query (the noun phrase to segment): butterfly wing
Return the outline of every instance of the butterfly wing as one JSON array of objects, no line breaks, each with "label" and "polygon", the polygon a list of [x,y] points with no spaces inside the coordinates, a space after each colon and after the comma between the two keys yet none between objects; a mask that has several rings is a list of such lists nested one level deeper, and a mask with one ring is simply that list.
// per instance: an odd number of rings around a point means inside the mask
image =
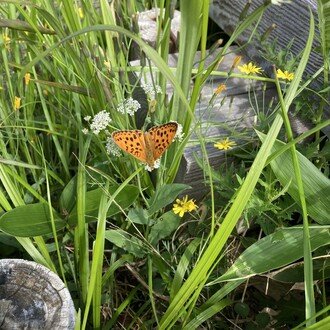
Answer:
[{"label": "butterfly wing", "polygon": [[179,125],[175,122],[170,122],[165,124],[158,126],[153,127],[145,133],[146,140],[148,139],[150,145],[153,153],[153,159],[156,160],[165,152],[172,142],[176,134]]},{"label": "butterfly wing", "polygon": [[113,140],[119,148],[133,156],[137,159],[143,162],[146,162],[146,150],[143,131],[138,130],[126,130],[121,131],[116,131],[112,133]]}]

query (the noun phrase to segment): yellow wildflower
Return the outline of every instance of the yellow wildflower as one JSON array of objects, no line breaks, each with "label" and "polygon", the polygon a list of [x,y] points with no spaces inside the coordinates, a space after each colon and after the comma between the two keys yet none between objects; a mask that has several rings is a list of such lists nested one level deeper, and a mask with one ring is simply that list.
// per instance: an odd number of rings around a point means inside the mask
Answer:
[{"label": "yellow wildflower", "polygon": [[262,69],[251,62],[247,63],[249,64],[245,64],[242,66],[238,66],[239,71],[246,74],[261,74]]},{"label": "yellow wildflower", "polygon": [[30,73],[26,73],[24,77],[25,82],[26,86],[29,84],[30,78],[31,77]]},{"label": "yellow wildflower", "polygon": [[214,147],[219,149],[220,150],[226,150],[230,149],[234,146],[236,146],[236,143],[234,141],[230,141],[228,137],[227,138],[220,141],[214,144]]},{"label": "yellow wildflower", "polygon": [[240,62],[242,58],[242,56],[236,56],[233,61],[232,68],[233,68],[237,67]]},{"label": "yellow wildflower", "polygon": [[20,108],[21,102],[21,98],[16,96],[15,95],[14,102],[14,109],[17,110]]},{"label": "yellow wildflower", "polygon": [[193,200],[193,199],[188,200],[188,196],[186,195],[182,200],[178,199],[176,199],[176,203],[174,204],[173,205],[173,211],[175,214],[179,214],[180,218],[181,216],[182,218],[185,213],[193,211],[197,209],[197,206]]},{"label": "yellow wildflower", "polygon": [[4,43],[6,49],[9,49],[9,46],[11,38],[6,35],[7,34],[2,34],[3,43]]},{"label": "yellow wildflower", "polygon": [[284,72],[280,69],[277,69],[277,78],[286,80],[290,81],[293,80],[294,77],[294,73],[291,73],[286,70]]},{"label": "yellow wildflower", "polygon": [[220,84],[216,89],[214,92],[217,96],[218,95],[224,91],[225,89],[226,91],[226,85],[224,84]]},{"label": "yellow wildflower", "polygon": [[78,14],[81,20],[82,19],[84,18],[84,13],[82,8],[80,6],[78,9]]}]

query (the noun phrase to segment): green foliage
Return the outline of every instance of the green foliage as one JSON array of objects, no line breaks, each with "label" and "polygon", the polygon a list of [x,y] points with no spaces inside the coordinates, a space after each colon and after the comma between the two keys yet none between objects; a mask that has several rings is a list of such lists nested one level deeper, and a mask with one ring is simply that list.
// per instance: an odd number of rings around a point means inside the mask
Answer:
[{"label": "green foliage", "polygon": [[183,184],[172,184],[170,185],[163,185],[158,188],[148,202],[149,202],[149,207],[148,211],[149,215],[153,215],[153,214],[166,206],[174,201],[175,198],[185,190],[190,188],[190,186]]},{"label": "green foliage", "polygon": [[[280,229],[273,233],[256,242],[249,247],[237,258],[235,262],[228,271],[210,284],[215,284],[224,281],[246,278],[258,274],[262,274],[274,269],[276,269],[287,265],[292,262],[302,258],[303,254],[302,246],[303,240],[303,235],[302,228],[291,227],[286,229]],[[312,251],[324,245],[328,245],[330,233],[328,226],[318,227],[314,227],[310,226],[310,239]],[[290,250],[290,254],[286,252]],[[264,258],[266,254],[268,258]]]},{"label": "green foliage", "polygon": [[143,249],[143,245],[142,241],[136,238],[129,235],[124,231],[119,229],[115,230],[107,230],[105,233],[105,238],[111,242],[115,245],[121,248],[137,257],[141,258],[145,255],[146,251]]},{"label": "green foliage", "polygon": [[[301,154],[298,151],[297,153],[302,174],[307,206],[309,215],[315,221],[320,224],[326,225],[330,224],[328,208],[330,201],[330,180],[319,171],[314,164]],[[291,155],[289,151],[285,151],[274,159],[270,164],[276,176],[284,187],[289,181],[289,185],[287,191],[296,202],[300,204],[296,178],[293,176],[294,170],[291,159]],[[273,148],[273,152],[279,151],[284,145],[284,143],[280,141],[276,141]],[[259,136],[263,139],[262,135]]]},{"label": "green foliage", "polygon": [[[239,79],[261,80],[265,83],[279,85],[276,80],[265,77],[225,72],[216,71],[238,36],[253,29],[270,3],[266,2],[241,20],[224,46],[213,54],[207,50],[209,1],[178,1],[182,14],[177,68],[168,67],[169,47],[172,36],[170,28],[174,10],[172,1],[158,2],[162,13],[157,20],[157,38],[154,49],[140,38],[136,22],[138,12],[155,4],[148,1],[117,1],[81,2],[39,0],[32,3],[1,1],[0,14],[3,30],[0,36],[0,120],[0,243],[1,257],[30,258],[57,272],[69,288],[77,310],[77,329],[98,328],[171,328],[228,327],[227,319],[246,319],[245,328],[265,328],[270,325],[293,327],[312,313],[316,299],[324,303],[326,296],[313,298],[309,291],[305,298],[311,305],[292,309],[297,321],[287,311],[298,298],[291,294],[289,302],[280,303],[247,287],[248,295],[239,288],[248,277],[253,288],[254,274],[267,275],[275,283],[305,281],[306,287],[313,288],[313,278],[324,282],[329,276],[327,253],[329,238],[327,207],[329,203],[328,157],[330,143],[319,133],[326,125],[323,116],[330,90],[327,85],[329,43],[327,2],[319,0],[319,21],[324,62],[325,87],[313,95],[323,101],[309,105],[301,80],[313,41],[313,19],[306,46],[300,59],[291,55],[290,48],[279,50],[276,43],[268,47],[269,57],[281,68],[296,71],[294,80],[279,92],[279,104],[268,107],[254,103],[262,145],[254,133],[230,131],[237,136],[237,149],[228,152],[216,171],[211,166],[208,156],[207,139],[201,129],[204,125],[195,114],[204,85],[211,75]],[[174,120],[183,126],[183,141],[174,141],[162,157],[160,167],[149,174],[131,155],[116,154],[110,135],[114,130],[145,129]],[[203,170],[210,193],[203,201],[195,201],[200,207],[198,212],[186,212],[182,218],[173,212],[173,202],[192,192],[181,175],[180,166],[184,150],[191,142],[191,135],[203,154],[195,159]],[[295,100],[296,110],[303,112],[308,106],[317,126],[293,140],[284,113]],[[133,115],[117,109],[131,97],[142,105]],[[296,144],[310,135],[315,135],[315,141],[302,147],[301,154],[294,150]],[[140,86],[151,77],[154,97]],[[283,117],[287,144],[276,140],[283,122]],[[102,117],[96,130],[94,119],[105,110],[111,120]],[[267,306],[280,312],[275,318],[262,310]],[[140,64],[130,62],[132,54],[140,59]],[[304,202],[313,225],[308,226]],[[210,112],[219,99],[210,99]],[[168,94],[168,83],[172,88],[173,94]],[[303,181],[304,195],[298,184]],[[292,226],[303,221],[304,227]],[[299,160],[301,174],[294,158]],[[314,315],[308,322],[316,321]]]},{"label": "green foliage", "polygon": [[[53,229],[52,226],[52,221],[54,224],[55,230],[59,230],[63,228],[66,224],[64,220],[59,217],[59,215],[53,212],[51,217],[49,206],[45,203],[38,203],[36,204],[32,204],[19,206],[12,210],[7,212],[1,216],[0,221],[0,229],[4,232],[11,235],[19,237],[30,237],[51,234]],[[52,220],[52,216],[54,217]]]}]

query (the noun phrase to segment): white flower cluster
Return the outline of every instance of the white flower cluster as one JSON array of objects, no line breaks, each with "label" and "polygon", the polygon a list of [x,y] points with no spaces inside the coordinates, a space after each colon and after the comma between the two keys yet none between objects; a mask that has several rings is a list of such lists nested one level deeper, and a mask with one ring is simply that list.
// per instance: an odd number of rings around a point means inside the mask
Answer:
[{"label": "white flower cluster", "polygon": [[160,86],[159,85],[155,85],[148,83],[142,83],[141,86],[150,99],[155,99],[155,95],[158,94],[162,94],[162,91]]},{"label": "white flower cluster", "polygon": [[122,156],[121,155],[121,153],[119,147],[116,145],[111,136],[110,136],[108,137],[107,138],[106,147],[107,153],[116,157]]},{"label": "white flower cluster", "polygon": [[184,135],[183,130],[183,126],[180,124],[178,124],[178,125],[175,137],[173,138],[176,140],[180,142],[183,140]]},{"label": "white flower cluster", "polygon": [[[90,128],[94,134],[98,135],[102,130],[105,130],[111,121],[110,115],[106,110],[102,110],[94,116],[90,125]],[[88,118],[88,116],[84,119]]]},{"label": "white flower cluster", "polygon": [[145,164],[145,170],[146,170],[150,172],[154,169],[156,169],[160,167],[161,159],[160,161],[160,157],[159,159],[155,160],[153,166],[154,167],[151,167],[147,164]]},{"label": "white flower cluster", "polygon": [[117,111],[121,113],[126,114],[126,113],[131,116],[133,116],[135,112],[137,112],[141,107],[140,103],[136,100],[132,99],[134,98],[129,97],[129,98],[123,101],[122,103],[118,104]]}]

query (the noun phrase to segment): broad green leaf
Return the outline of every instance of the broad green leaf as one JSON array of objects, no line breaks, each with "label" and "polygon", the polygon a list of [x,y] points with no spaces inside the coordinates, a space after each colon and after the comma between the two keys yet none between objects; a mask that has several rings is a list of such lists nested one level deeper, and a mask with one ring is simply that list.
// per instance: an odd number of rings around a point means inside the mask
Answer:
[{"label": "broad green leaf", "polygon": [[148,238],[149,242],[153,245],[157,244],[161,239],[168,237],[171,233],[177,229],[180,223],[180,218],[171,211],[169,211],[161,216],[152,227]]},{"label": "broad green leaf", "polygon": [[[303,262],[299,262],[288,266],[267,275],[270,278],[277,281],[289,283],[304,282]],[[320,280],[330,278],[330,259],[325,257],[320,259],[313,259],[313,280]]]},{"label": "broad green leaf", "polygon": [[149,224],[148,211],[142,208],[135,208],[128,211],[128,220],[134,223],[145,225],[147,225]]},{"label": "broad green leaf", "polygon": [[115,229],[117,230],[107,230],[105,233],[105,238],[109,241],[113,243],[115,245],[132,254],[137,257],[142,258],[146,254],[146,250],[143,246],[143,245],[142,241],[135,237],[120,229]]},{"label": "broad green leaf", "polygon": [[[263,238],[255,243],[244,251],[237,259],[227,272],[214,281],[208,284],[212,285],[220,282],[247,278],[257,274],[261,274],[269,271],[275,269],[282,267],[303,257],[303,232],[302,227],[292,227],[288,228],[280,229],[274,233]],[[330,226],[310,226],[310,236],[311,250],[313,251],[324,245],[330,244]]]},{"label": "broad green leaf", "polygon": [[64,188],[61,194],[59,202],[61,212],[66,213],[67,213],[71,212],[75,204],[76,200],[77,179],[75,175]]},{"label": "broad green leaf", "polygon": [[[309,216],[318,223],[323,225],[330,224],[329,210],[330,200],[330,180],[319,171],[312,162],[311,162],[304,156],[298,152],[298,157],[301,170],[301,174],[303,179],[304,189],[308,212]],[[271,167],[277,177],[283,186],[292,181],[287,191],[294,200],[300,205],[300,201],[296,179],[294,172],[290,150],[287,150],[270,162]],[[271,151],[275,152],[281,149],[285,144],[277,139]],[[258,135],[263,142],[265,135],[259,132]]]},{"label": "broad green leaf", "polygon": [[[107,192],[100,188],[86,192],[85,212],[86,216],[86,221],[88,222],[97,220],[99,205],[102,194],[107,194],[111,195],[118,189],[119,185],[112,185]],[[126,185],[118,194],[115,199],[115,200],[108,209],[107,216],[111,216],[119,212],[123,209],[127,209],[136,199],[139,193],[138,187],[131,185]],[[77,210],[75,206],[69,217],[69,225],[74,226],[77,221]]]},{"label": "broad green leaf", "polygon": [[153,214],[174,201],[177,196],[185,190],[191,188],[189,185],[183,184],[175,183],[173,184],[166,184],[159,187],[156,191],[154,195],[150,198],[149,202],[150,206],[149,211],[149,215]]},{"label": "broad green leaf", "polygon": [[[36,204],[31,204],[19,206],[3,214],[0,218],[0,229],[4,232],[11,235],[19,237],[28,237],[39,236],[53,233],[52,232],[51,219],[50,215],[49,206],[45,203],[38,203]],[[67,223],[62,219],[53,211],[55,226],[56,230],[61,230]]]}]

